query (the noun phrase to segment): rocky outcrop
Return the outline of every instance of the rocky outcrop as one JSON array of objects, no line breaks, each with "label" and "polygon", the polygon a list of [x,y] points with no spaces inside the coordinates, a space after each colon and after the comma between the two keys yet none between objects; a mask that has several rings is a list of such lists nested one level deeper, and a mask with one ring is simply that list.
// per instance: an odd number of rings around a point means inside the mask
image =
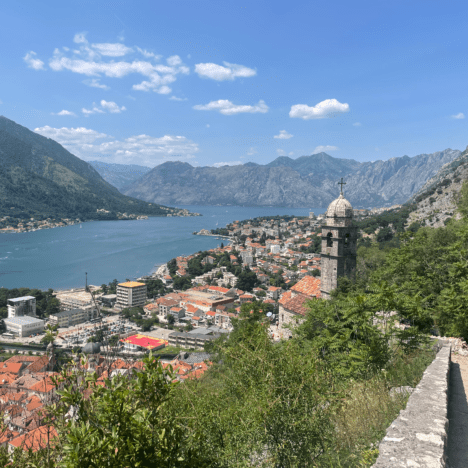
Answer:
[{"label": "rocky outcrop", "polygon": [[267,165],[248,164],[235,166],[213,167],[192,167],[189,163],[175,162],[167,162],[154,168],[131,186],[123,190],[125,194],[151,202],[176,205],[239,205],[262,206],[317,207],[327,206],[337,196],[338,188],[337,183],[340,177],[344,177],[347,183],[345,187],[346,196],[356,208],[380,207],[403,203],[423,186],[428,179],[434,176],[441,167],[459,157],[460,151],[448,149],[441,152],[416,156],[412,158],[405,156],[384,161],[368,162],[362,163],[352,160],[334,158],[324,153],[301,157],[295,160],[287,157],[278,158]]}]

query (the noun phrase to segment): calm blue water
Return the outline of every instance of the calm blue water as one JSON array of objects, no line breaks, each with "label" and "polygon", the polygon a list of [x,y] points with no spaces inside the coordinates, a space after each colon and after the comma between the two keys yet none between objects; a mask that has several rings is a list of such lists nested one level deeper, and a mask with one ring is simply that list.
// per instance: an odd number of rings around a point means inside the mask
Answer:
[{"label": "calm blue water", "polygon": [[91,222],[83,223],[81,228],[77,225],[32,232],[0,235],[0,287],[12,288],[19,287],[60,289],[84,286],[85,272],[88,272],[88,280],[90,284],[100,285],[111,281],[115,278],[120,281],[145,275],[155,270],[155,266],[164,263],[178,255],[185,255],[215,247],[222,242],[214,238],[192,235],[192,232],[205,228],[223,227],[234,220],[242,220],[260,216],[268,216],[280,214],[289,214],[304,216],[313,210],[316,214],[323,213],[326,209],[310,208],[242,207],[195,206],[183,206],[191,211],[201,213],[203,217],[171,218],[151,218],[147,220]]}]

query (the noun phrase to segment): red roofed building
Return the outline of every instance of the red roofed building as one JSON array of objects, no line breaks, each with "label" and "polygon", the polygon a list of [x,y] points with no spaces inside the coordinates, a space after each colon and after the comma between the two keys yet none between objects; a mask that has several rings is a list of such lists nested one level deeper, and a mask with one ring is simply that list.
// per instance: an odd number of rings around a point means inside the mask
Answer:
[{"label": "red roofed building", "polygon": [[285,325],[291,323],[296,323],[302,321],[308,311],[307,306],[308,301],[321,297],[320,287],[321,283],[320,278],[310,276],[306,276],[302,279],[288,291],[284,293],[279,301],[279,326],[281,329]]},{"label": "red roofed building", "polygon": [[165,347],[168,343],[167,341],[158,339],[148,336],[140,334],[136,334],[120,341],[124,343],[124,349],[128,351],[132,351],[153,350],[157,350]]},{"label": "red roofed building", "polygon": [[55,428],[48,426],[40,426],[40,427],[29,432],[21,435],[11,440],[8,445],[8,450],[10,454],[17,448],[21,448],[26,451],[30,449],[34,452],[46,448],[49,444],[54,445],[54,439],[59,438]]}]

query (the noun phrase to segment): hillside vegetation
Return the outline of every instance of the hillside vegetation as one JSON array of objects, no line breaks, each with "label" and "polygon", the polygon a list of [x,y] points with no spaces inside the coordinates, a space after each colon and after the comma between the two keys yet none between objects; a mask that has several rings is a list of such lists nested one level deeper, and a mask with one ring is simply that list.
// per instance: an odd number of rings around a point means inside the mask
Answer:
[{"label": "hillside vegetation", "polygon": [[118,219],[118,213],[153,215],[166,215],[171,209],[122,195],[117,189],[102,179],[100,175],[88,164],[70,153],[56,142],[33,132],[4,117],[0,117],[0,216],[11,216],[21,219],[33,217],[37,219],[54,218],[105,219]]}]

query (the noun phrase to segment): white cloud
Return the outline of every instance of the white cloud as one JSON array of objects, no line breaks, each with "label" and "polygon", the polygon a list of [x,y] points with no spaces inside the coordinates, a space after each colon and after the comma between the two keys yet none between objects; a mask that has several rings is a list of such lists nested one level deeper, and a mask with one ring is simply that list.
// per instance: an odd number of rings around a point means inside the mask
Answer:
[{"label": "white cloud", "polygon": [[[86,76],[93,79],[84,81],[86,85],[103,89],[109,89],[100,83],[99,78],[103,76],[110,78],[122,78],[132,74],[143,76],[146,80],[133,84],[133,89],[141,91],[153,91],[160,94],[169,94],[171,90],[168,85],[177,79],[177,75],[190,73],[189,67],[185,66],[179,56],[174,55],[167,58],[167,65],[154,63],[162,57],[139,47],[129,47],[120,42],[114,43],[90,43],[86,37],[86,33],[77,33],[74,38],[74,42],[79,46],[71,51],[65,47],[61,49],[56,48],[52,56],[49,60],[49,67],[54,71],[68,71]],[[27,57],[30,64],[32,59],[36,61],[35,69],[44,63],[30,55],[35,53],[30,52]],[[133,57],[127,59],[122,57],[131,54]]]},{"label": "white cloud", "polygon": [[233,166],[240,165],[244,164],[240,161],[231,161],[229,162],[220,162],[213,164],[213,167],[217,167],[218,168],[224,166]]},{"label": "white cloud", "polygon": [[34,51],[31,51],[27,53],[23,59],[27,63],[28,67],[32,68],[36,70],[43,70],[45,69],[43,61],[34,57],[38,56],[37,55]]},{"label": "white cloud", "polygon": [[85,43],[87,43],[88,42],[86,38],[86,36],[87,32],[81,32],[83,33],[79,33],[75,34],[73,41],[78,44]]},{"label": "white cloud", "polygon": [[202,78],[209,78],[218,81],[233,80],[238,77],[242,78],[251,77],[256,75],[256,70],[237,64],[231,64],[227,62],[223,62],[224,66],[212,63],[200,63],[195,65],[195,72]]},{"label": "white cloud", "polygon": [[293,135],[288,133],[286,130],[281,130],[278,135],[275,135],[274,138],[277,139],[289,139],[293,137]]},{"label": "white cloud", "polygon": [[172,96],[168,99],[176,101],[185,101],[188,99],[186,98],[182,98],[174,96]]},{"label": "white cloud", "polygon": [[91,79],[89,80],[84,80],[82,83],[88,86],[97,88],[105,90],[109,90],[111,88],[108,86],[100,83],[98,79]]},{"label": "white cloud", "polygon": [[305,104],[292,105],[289,115],[292,118],[301,118],[305,120],[314,119],[319,119],[332,117],[338,114],[350,111],[348,103],[341,103],[335,99],[327,99],[311,107]]},{"label": "white cloud", "polygon": [[133,49],[124,45],[120,43],[99,43],[90,45],[102,55],[113,57],[118,57],[123,56],[133,51]]},{"label": "white cloud", "polygon": [[82,110],[83,114],[86,116],[97,113],[105,113],[106,111],[110,113],[120,113],[126,110],[126,106],[119,107],[115,102],[102,100],[100,102],[100,107],[94,103],[92,109],[88,109],[84,108]]},{"label": "white cloud", "polygon": [[76,114],[74,112],[66,110],[63,110],[59,112],[55,115],[64,116],[76,116]]},{"label": "white cloud", "polygon": [[353,126],[358,127],[362,126],[363,125],[359,122],[355,122],[354,124],[353,122]]},{"label": "white cloud", "polygon": [[321,145],[319,146],[318,146],[313,150],[311,154],[315,154],[323,152],[337,151],[339,148],[335,146],[327,145],[323,146]]},{"label": "white cloud", "polygon": [[74,128],[68,128],[64,127],[60,128],[53,128],[49,126],[46,126],[37,128],[33,129],[37,133],[54,140],[61,144],[68,145],[82,145],[94,143],[97,139],[108,138],[110,137],[106,134],[82,127]]},{"label": "white cloud", "polygon": [[210,124],[206,124],[206,128],[210,128]]},{"label": "white cloud", "polygon": [[35,132],[55,140],[64,146],[72,153],[86,160],[91,160],[97,158],[112,162],[128,164],[129,162],[151,166],[152,167],[165,161],[169,157],[173,160],[183,160],[192,159],[199,150],[198,144],[183,136],[165,135],[161,137],[154,137],[146,135],[137,135],[122,140],[118,140],[111,136],[86,128],[53,128],[47,126],[39,128],[35,128]]},{"label": "white cloud", "polygon": [[125,106],[119,107],[115,102],[102,100],[101,101],[100,103],[103,108],[108,110],[111,113],[121,113],[121,112],[126,110]]},{"label": "white cloud", "polygon": [[247,154],[248,156],[252,156],[253,155],[258,154],[258,151],[253,147],[252,147],[248,150]]},{"label": "white cloud", "polygon": [[148,58],[152,58],[156,60],[160,60],[162,57],[161,55],[157,55],[144,49],[142,49],[138,47],[136,47],[136,50],[141,53],[144,57]]},{"label": "white cloud", "polygon": [[103,110],[98,107],[97,107],[95,103],[93,103],[93,108],[91,109],[82,108],[82,113],[86,116],[88,116],[92,114],[101,113],[101,114],[105,113],[104,110]]},{"label": "white cloud", "polygon": [[268,107],[263,100],[260,100],[258,104],[252,106],[250,105],[234,105],[231,101],[227,100],[219,100],[217,101],[212,101],[205,105],[197,105],[193,107],[196,110],[215,110],[225,115],[232,115],[240,113],[264,113],[268,112]]},{"label": "white cloud", "polygon": [[281,156],[293,156],[294,153],[292,152],[287,153],[282,149],[278,149],[276,150],[278,155]]},{"label": "white cloud", "polygon": [[465,115],[464,114],[460,112],[461,113],[455,114],[457,115],[452,115],[452,118],[455,119],[464,119],[465,117]]},{"label": "white cloud", "polygon": [[171,67],[180,65],[182,62],[181,58],[177,55],[173,55],[175,56],[168,57],[166,61]]}]

